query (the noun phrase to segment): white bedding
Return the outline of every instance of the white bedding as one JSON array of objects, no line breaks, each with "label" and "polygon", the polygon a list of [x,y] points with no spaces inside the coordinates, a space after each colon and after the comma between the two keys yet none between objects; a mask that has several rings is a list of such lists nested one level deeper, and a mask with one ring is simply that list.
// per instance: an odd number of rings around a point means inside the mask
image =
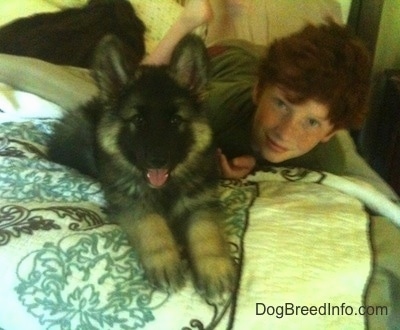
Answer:
[{"label": "white bedding", "polygon": [[155,329],[179,329],[197,324],[206,327],[213,325],[218,329],[234,328],[262,329],[265,325],[288,329],[295,323],[297,329],[326,328],[334,324],[351,325],[351,329],[363,328],[364,321],[361,315],[349,317],[340,315],[292,316],[257,315],[256,303],[277,307],[287,303],[302,306],[345,305],[357,310],[363,303],[363,293],[370,271],[371,258],[368,236],[368,217],[360,201],[324,185],[325,174],[298,169],[274,169],[261,173],[265,178],[251,178],[247,181],[221,181],[221,200],[228,212],[227,228],[232,246],[232,252],[240,266],[241,276],[238,290],[218,303],[207,303],[196,294],[189,279],[185,288],[176,294],[166,294],[153,289],[147,283],[123,232],[116,226],[108,223],[102,211],[103,201],[101,189],[97,182],[74,171],[46,160],[45,147],[54,119],[23,122],[2,123],[1,127],[0,168],[0,262],[2,266],[0,296],[0,327],[6,330],[23,329],[112,329],[136,328]]},{"label": "white bedding", "polygon": [[[205,302],[194,290],[188,277],[185,288],[177,293],[169,294],[155,290],[149,286],[137,262],[134,250],[128,245],[125,235],[117,226],[108,223],[104,214],[102,190],[97,182],[63,166],[50,162],[46,156],[46,145],[53,126],[63,109],[35,95],[15,90],[4,84],[0,86],[0,231],[0,330],[83,329],[296,329],[365,329],[365,319],[358,308],[365,304],[365,293],[373,266],[369,227],[370,215],[365,208],[394,219],[399,219],[399,208],[373,189],[354,180],[302,169],[271,168],[239,181],[220,181],[221,200],[229,214],[226,224],[234,256],[240,267],[240,281],[233,295],[213,302]],[[0,6],[1,20],[20,14],[23,1],[2,2]],[[25,0],[31,5],[23,10],[47,10],[61,1]],[[280,315],[283,306],[288,307],[287,314],[298,308],[296,315]],[[164,1],[174,8],[173,18],[181,9],[169,1]]]}]

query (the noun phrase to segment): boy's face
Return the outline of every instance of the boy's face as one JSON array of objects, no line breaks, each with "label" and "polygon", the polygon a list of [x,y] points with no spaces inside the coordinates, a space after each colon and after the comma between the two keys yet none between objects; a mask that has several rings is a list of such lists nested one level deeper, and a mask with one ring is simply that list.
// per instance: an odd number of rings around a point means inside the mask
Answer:
[{"label": "boy's face", "polygon": [[253,99],[257,107],[253,122],[252,135],[252,148],[257,152],[265,159],[273,163],[277,163],[306,154],[320,142],[327,142],[335,133],[334,125],[329,121],[328,116],[329,111],[327,106],[321,103],[311,99],[299,104],[292,104],[286,99],[284,91],[276,86],[268,86],[261,90],[256,86],[253,92]]}]

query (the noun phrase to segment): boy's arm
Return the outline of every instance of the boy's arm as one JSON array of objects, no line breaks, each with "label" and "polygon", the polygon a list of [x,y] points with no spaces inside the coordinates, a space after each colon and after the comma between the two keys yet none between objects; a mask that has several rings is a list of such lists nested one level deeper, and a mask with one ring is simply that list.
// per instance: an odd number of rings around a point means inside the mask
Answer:
[{"label": "boy's arm", "polygon": [[97,94],[97,88],[93,82],[88,70],[61,66],[33,58],[4,54],[0,54],[0,81],[20,90],[35,94],[67,109],[73,108],[87,101]]}]

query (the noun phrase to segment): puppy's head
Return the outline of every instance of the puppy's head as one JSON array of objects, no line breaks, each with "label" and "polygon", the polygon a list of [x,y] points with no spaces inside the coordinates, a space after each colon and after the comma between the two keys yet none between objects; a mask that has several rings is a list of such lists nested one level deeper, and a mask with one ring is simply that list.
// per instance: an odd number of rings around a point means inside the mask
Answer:
[{"label": "puppy's head", "polygon": [[194,166],[196,160],[211,144],[211,131],[202,110],[201,97],[204,93],[208,74],[207,57],[203,43],[198,37],[188,36],[179,43],[173,52],[171,62],[168,66],[143,66],[134,61],[134,57],[128,58],[121,52],[120,43],[115,37],[107,36],[100,44],[96,57],[94,71],[99,90],[99,96],[103,109],[102,119],[100,123],[100,144],[103,150],[120,162],[120,166],[141,174],[152,187],[160,188],[167,184],[170,178],[182,174],[182,169]]}]

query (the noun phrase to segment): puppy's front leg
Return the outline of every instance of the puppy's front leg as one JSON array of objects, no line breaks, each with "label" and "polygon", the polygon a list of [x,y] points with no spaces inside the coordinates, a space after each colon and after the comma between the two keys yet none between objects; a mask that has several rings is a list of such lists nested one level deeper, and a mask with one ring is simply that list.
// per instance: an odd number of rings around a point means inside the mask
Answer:
[{"label": "puppy's front leg", "polygon": [[118,222],[121,226],[128,234],[131,243],[137,251],[140,261],[150,282],[159,287],[176,290],[182,286],[184,281],[184,275],[178,247],[168,226],[164,218],[160,215],[156,213],[144,213],[139,217],[135,219],[135,215],[128,211],[118,215]]},{"label": "puppy's front leg", "polygon": [[236,270],[232,259],[229,253],[228,245],[226,241],[218,219],[219,213],[214,214],[207,211],[199,211],[192,215],[187,234],[188,244],[191,262],[195,272],[195,281],[198,288],[201,293],[209,297],[228,291],[233,290],[236,277]]}]

